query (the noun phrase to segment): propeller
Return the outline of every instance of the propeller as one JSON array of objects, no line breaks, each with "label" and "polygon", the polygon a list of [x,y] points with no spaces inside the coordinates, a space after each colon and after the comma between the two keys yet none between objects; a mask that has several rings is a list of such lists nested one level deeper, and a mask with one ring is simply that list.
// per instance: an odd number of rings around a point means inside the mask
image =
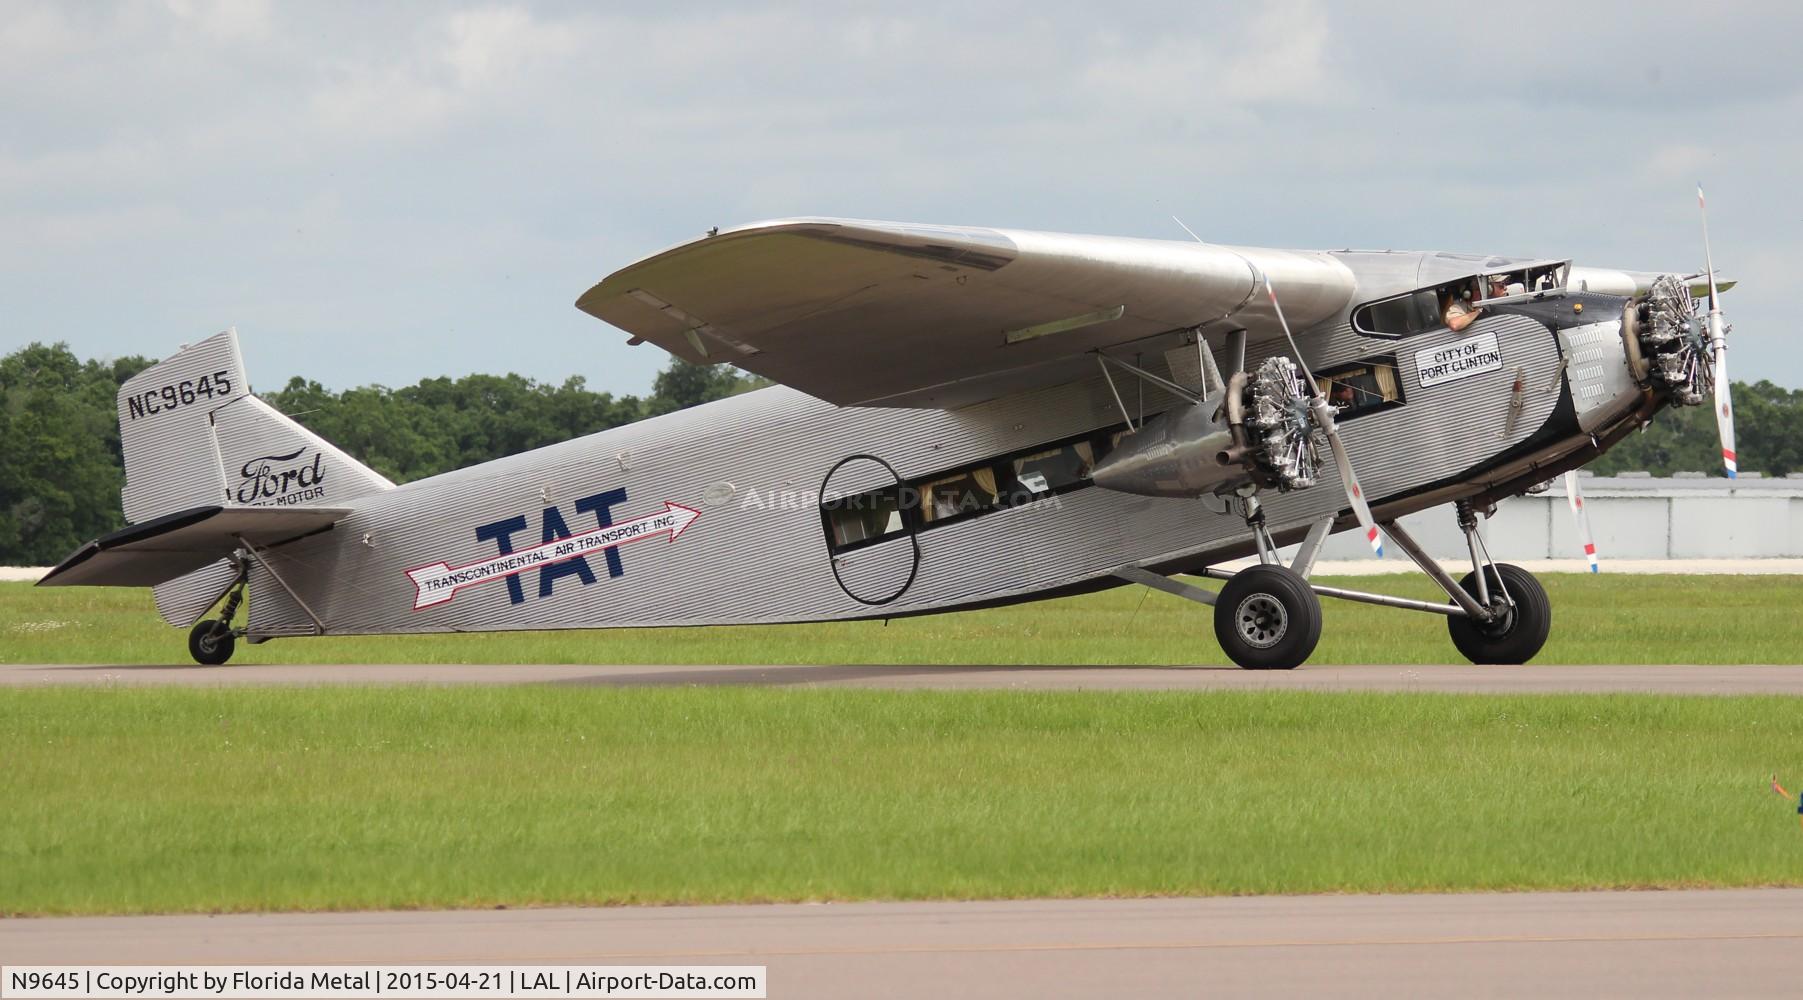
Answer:
[{"label": "propeller", "polygon": [[1590,572],[1596,573],[1600,570],[1596,547],[1586,508],[1585,508],[1577,471],[1573,470],[1565,472],[1564,479],[1568,502],[1578,531],[1589,566]]},{"label": "propeller", "polygon": [[1728,478],[1737,478],[1737,463],[1731,401],[1731,393],[1726,364],[1726,328],[1723,318],[1709,244],[1705,198],[1702,186],[1699,182],[1697,190],[1702,225],[1708,283],[1708,309],[1706,324],[1713,360],[1714,407],[1724,466]]},{"label": "propeller", "polygon": [[1292,354],[1301,370],[1311,395],[1310,414],[1327,439],[1348,498],[1367,540],[1379,559],[1383,556],[1382,538],[1353,470],[1350,460],[1338,433],[1333,410],[1307,365],[1289,327],[1269,277],[1261,269],[1257,269]]}]

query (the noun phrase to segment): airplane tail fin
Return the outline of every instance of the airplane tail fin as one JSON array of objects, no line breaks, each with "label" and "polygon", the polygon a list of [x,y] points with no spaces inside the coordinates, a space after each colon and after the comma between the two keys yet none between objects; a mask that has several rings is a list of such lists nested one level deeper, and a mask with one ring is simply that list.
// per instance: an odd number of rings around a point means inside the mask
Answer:
[{"label": "airplane tail fin", "polygon": [[127,521],[134,524],[201,506],[337,506],[356,497],[393,488],[393,483],[251,394],[235,331],[228,330],[184,349],[127,381],[119,391],[118,406],[126,481],[121,500]]},{"label": "airplane tail fin", "polygon": [[[235,330],[228,330],[184,349],[124,383],[117,399],[126,482],[120,498],[127,522],[135,526],[201,516],[200,508],[341,508],[354,498],[394,488],[393,483],[250,393]],[[129,571],[97,563],[79,581],[90,584],[137,586],[153,583],[158,609],[170,624],[189,626],[221,597],[237,575],[225,557],[194,570],[195,559],[213,556],[218,546],[203,551],[185,542],[158,541],[170,553],[168,559],[139,559]]]}]

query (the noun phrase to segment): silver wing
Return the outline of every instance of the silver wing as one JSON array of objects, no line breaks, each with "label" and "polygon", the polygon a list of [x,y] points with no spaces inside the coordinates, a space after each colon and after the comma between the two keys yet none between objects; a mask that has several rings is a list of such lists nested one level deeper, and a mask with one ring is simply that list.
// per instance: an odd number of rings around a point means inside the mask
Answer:
[{"label": "silver wing", "polygon": [[1332,317],[1348,303],[1356,284],[1350,269],[1326,253],[1227,247],[1188,242],[832,219],[793,219],[758,223],[685,243],[634,263],[608,276],[578,299],[577,307],[693,363],[725,362],[839,405],[951,408],[1093,374],[1092,352],[1175,330],[1242,327],[1275,333],[1277,324],[1254,276],[1254,265],[1271,276],[1294,323],[1305,327]]}]

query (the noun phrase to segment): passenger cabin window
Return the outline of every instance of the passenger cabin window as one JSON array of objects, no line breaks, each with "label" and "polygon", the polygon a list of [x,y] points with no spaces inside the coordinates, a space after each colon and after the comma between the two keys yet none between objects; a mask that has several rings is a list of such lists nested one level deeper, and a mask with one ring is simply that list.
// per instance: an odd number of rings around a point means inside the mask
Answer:
[{"label": "passenger cabin window", "polygon": [[851,547],[902,532],[905,527],[901,489],[897,485],[885,489],[847,497],[836,498],[822,508],[834,548]]},{"label": "passenger cabin window", "polygon": [[925,530],[1041,501],[1053,496],[1090,486],[1089,474],[1096,463],[1126,431],[1119,425],[974,462],[963,467],[916,478],[904,484],[850,496],[823,496],[821,506],[822,521],[831,550],[836,553],[897,537],[911,530]]},{"label": "passenger cabin window", "polygon": [[1364,361],[1316,373],[1317,383],[1337,412],[1337,419],[1346,419],[1404,404],[1396,361],[1394,356]]},{"label": "passenger cabin window", "polygon": [[925,483],[921,486],[922,518],[924,522],[930,524],[984,511],[996,506],[1000,499],[994,468],[981,467],[960,471]]},{"label": "passenger cabin window", "polygon": [[1094,464],[1093,447],[1089,441],[1079,441],[1035,452],[1014,459],[1010,462],[1013,479],[1027,499],[1040,497],[1084,484]]}]

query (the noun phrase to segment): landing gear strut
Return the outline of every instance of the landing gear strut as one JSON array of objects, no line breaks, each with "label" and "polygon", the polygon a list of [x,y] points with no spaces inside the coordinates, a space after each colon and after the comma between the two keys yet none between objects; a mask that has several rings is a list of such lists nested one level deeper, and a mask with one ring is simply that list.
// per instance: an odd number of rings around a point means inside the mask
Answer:
[{"label": "landing gear strut", "polygon": [[230,589],[218,619],[206,619],[196,623],[190,632],[188,643],[191,656],[198,664],[210,666],[224,665],[235,651],[235,640],[242,630],[233,628],[232,622],[243,600],[249,568],[248,562],[240,562],[238,574]]},{"label": "landing gear strut", "polygon": [[1466,537],[1474,568],[1458,583],[1461,590],[1472,597],[1488,612],[1488,616],[1452,616],[1448,618],[1449,635],[1461,654],[1474,664],[1524,664],[1540,651],[1549,635],[1551,620],[1550,602],[1541,584],[1529,572],[1511,564],[1499,564],[1491,560],[1477,529],[1476,515],[1468,501],[1457,504],[1459,524]]},{"label": "landing gear strut", "polygon": [[[1541,584],[1526,570],[1511,564],[1492,564],[1484,567],[1483,585],[1492,595],[1495,617],[1487,623],[1466,617],[1448,616],[1448,630],[1455,647],[1473,664],[1524,664],[1540,651],[1549,635],[1551,618],[1550,602]],[[1474,571],[1461,580],[1460,587],[1475,595],[1480,589],[1478,573]]]},{"label": "landing gear strut", "polygon": [[1233,575],[1217,596],[1214,608],[1214,627],[1219,645],[1233,662],[1245,669],[1292,669],[1304,663],[1318,643],[1323,619],[1319,599],[1302,573],[1281,565],[1257,495],[1248,491],[1240,497],[1241,510],[1254,536],[1261,563]]},{"label": "landing gear strut", "polygon": [[1281,565],[1258,498],[1250,490],[1237,497],[1261,563],[1236,572],[1210,567],[1199,572],[1203,576],[1227,581],[1218,593],[1191,586],[1137,564],[1116,568],[1114,576],[1213,607],[1216,637],[1233,663],[1248,669],[1290,669],[1301,665],[1314,650],[1321,632],[1320,596],[1444,615],[1454,644],[1470,662],[1482,664],[1524,664],[1541,650],[1550,632],[1551,605],[1541,584],[1521,567],[1492,561],[1477,530],[1477,512],[1467,500],[1455,505],[1474,570],[1457,582],[1395,521],[1382,522],[1383,530],[1411,560],[1449,596],[1450,603],[1383,595],[1311,583],[1307,577],[1335,518],[1327,516],[1310,528],[1291,567]]}]

